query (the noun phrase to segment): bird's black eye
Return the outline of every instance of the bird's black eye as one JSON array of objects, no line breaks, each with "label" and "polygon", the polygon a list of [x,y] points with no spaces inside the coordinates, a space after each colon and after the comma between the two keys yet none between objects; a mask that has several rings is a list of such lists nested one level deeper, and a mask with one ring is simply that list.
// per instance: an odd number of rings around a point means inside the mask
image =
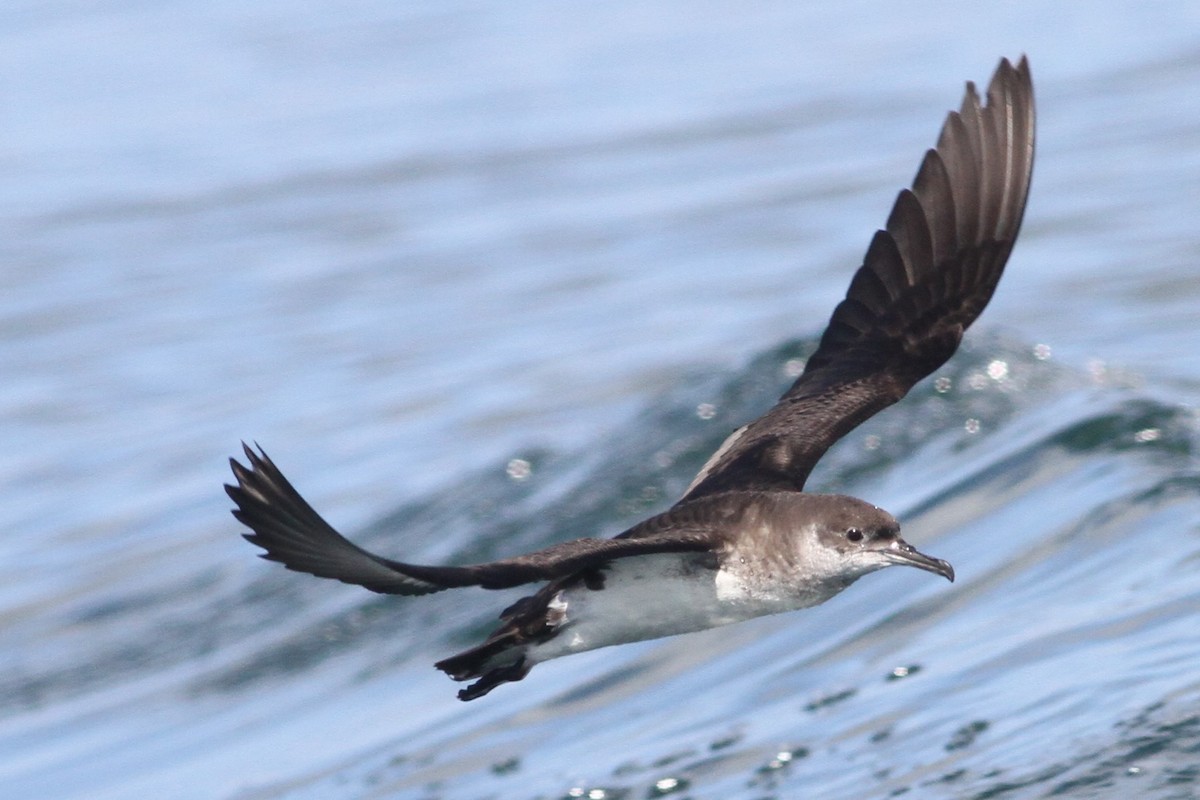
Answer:
[{"label": "bird's black eye", "polygon": [[856,528],[851,528],[846,531],[846,538],[852,542],[858,542],[863,539],[863,535],[862,531]]}]

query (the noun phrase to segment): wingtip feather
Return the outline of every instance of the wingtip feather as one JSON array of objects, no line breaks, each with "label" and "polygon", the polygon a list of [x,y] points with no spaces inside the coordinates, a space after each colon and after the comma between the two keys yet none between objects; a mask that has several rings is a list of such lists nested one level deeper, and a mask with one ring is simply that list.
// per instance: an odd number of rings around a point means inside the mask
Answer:
[{"label": "wingtip feather", "polygon": [[406,595],[427,594],[448,587],[406,574],[405,570],[416,567],[373,555],[347,540],[327,523],[303,498],[277,468],[263,448],[255,442],[256,451],[243,441],[242,448],[249,467],[232,458],[229,463],[237,484],[224,484],[225,492],[236,505],[231,511],[232,517],[252,531],[241,535],[246,541],[264,551],[258,554],[263,559],[283,564],[288,569],[365,587],[376,592]]}]

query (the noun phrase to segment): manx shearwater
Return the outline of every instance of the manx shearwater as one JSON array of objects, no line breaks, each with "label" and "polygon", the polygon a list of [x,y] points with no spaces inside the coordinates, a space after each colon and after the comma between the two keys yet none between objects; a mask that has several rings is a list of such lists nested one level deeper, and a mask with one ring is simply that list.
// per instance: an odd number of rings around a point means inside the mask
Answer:
[{"label": "manx shearwater", "polygon": [[766,414],[733,432],[705,464],[677,504],[610,539],[583,538],[500,561],[466,566],[427,566],[396,561],[367,552],[344,538],[309,506],[262,450],[243,446],[249,467],[230,459],[237,484],[225,488],[237,507],[232,514],[253,531],[244,537],[290,569],[359,585],[379,593],[418,595],[467,585],[500,590],[543,580],[547,585],[504,610],[499,627],[481,644],[435,664],[456,681],[475,681],[458,693],[463,701],[480,697],[501,683],[522,680],[538,662],[600,647],[689,632],[823,603],[868,573],[893,565],[915,567],[954,580],[951,564],[918,551],[901,537],[899,523],[887,512],[854,497],[803,492],[810,471],[830,446],[878,411],[900,400],[914,385],[947,361],[992,295],[1016,239],[1026,203],[1034,152],[1035,105],[1028,63],[1023,57],[1016,67],[1002,59],[982,100],[969,82],[959,111],[948,114],[935,148],[926,153],[911,187],[900,192],[883,231],[878,231],[803,373]]}]

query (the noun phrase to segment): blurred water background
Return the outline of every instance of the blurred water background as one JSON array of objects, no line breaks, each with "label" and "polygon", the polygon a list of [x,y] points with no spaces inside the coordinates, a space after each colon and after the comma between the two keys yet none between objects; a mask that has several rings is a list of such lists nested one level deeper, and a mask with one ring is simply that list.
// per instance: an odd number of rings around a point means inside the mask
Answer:
[{"label": "blurred water background", "polygon": [[[1200,6],[1192,2],[836,3],[259,2],[5,2],[0,11],[0,796],[52,798],[792,798],[1200,797],[1200,493],[1196,406],[1200,393]],[[468,705],[430,662],[476,640],[515,593],[468,591],[402,601],[288,572],[253,557],[220,489],[240,439],[257,440],[331,522],[370,548],[416,561],[470,561],[620,529],[671,502],[727,431],[769,405],[817,337],[866,246],[968,80],[986,81],[1000,56],[1030,55],[1039,101],[1039,151],[1024,232],[994,302],[948,368],[833,451],[811,485],[858,494],[897,513],[911,541],[957,566],[954,586],[912,570],[887,570],[816,610],[564,659]]]}]

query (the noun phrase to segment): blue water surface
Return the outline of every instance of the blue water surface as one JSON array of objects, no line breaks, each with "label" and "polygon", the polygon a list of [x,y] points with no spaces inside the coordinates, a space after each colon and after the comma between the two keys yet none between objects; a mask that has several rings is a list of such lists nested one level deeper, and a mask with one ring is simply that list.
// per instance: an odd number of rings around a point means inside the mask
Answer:
[{"label": "blue water surface", "polygon": [[[0,9],[0,526],[0,796],[61,798],[779,798],[1188,798],[1200,794],[1200,472],[1197,468],[1200,330],[1200,6],[1189,2],[914,4],[681,3],[96,3],[11,1]],[[812,487],[858,494],[898,514],[911,541],[957,566],[954,586],[909,569],[874,574],[824,607],[688,636],[603,650],[539,666],[526,680],[465,705],[431,662],[477,640],[516,593],[473,591],[394,599],[282,570],[253,557],[220,489],[241,439],[259,441],[325,517],[361,544],[409,561],[470,562],[586,535],[609,535],[670,504],[729,430],[767,408],[811,348],[869,241],[969,78],[984,83],[1002,55],[1032,62],[1039,104],[1038,158],[1025,228],[996,297],[957,358],[906,400],[854,433],[821,463]]]}]

